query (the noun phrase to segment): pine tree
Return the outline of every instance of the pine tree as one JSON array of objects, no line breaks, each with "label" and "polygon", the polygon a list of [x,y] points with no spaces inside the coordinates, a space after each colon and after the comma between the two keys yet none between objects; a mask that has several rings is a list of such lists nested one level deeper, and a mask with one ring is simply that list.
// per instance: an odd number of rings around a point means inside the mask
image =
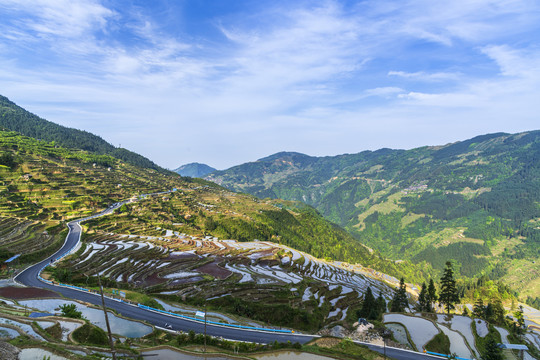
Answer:
[{"label": "pine tree", "polygon": [[373,296],[371,288],[370,289],[369,285],[364,296],[363,304],[359,314],[361,318],[362,317],[371,320],[377,319],[378,315],[378,311],[376,302],[374,296]]},{"label": "pine tree", "polygon": [[524,306],[520,305],[517,311],[514,312],[514,317],[517,321],[512,325],[514,325],[513,329],[515,333],[515,334],[520,335],[524,333],[526,328],[524,321],[523,307]]},{"label": "pine tree", "polygon": [[428,310],[427,299],[427,291],[425,283],[422,283],[421,290],[419,294],[418,301],[418,305],[417,307],[420,312],[426,311]]},{"label": "pine tree", "polygon": [[493,300],[492,311],[493,312],[492,321],[493,323],[501,325],[504,324],[504,317],[506,312],[503,305],[501,299],[497,298]]},{"label": "pine tree", "polygon": [[484,319],[489,322],[493,322],[494,318],[494,312],[493,305],[490,301],[485,308],[485,314]]},{"label": "pine tree", "polygon": [[399,287],[396,291],[392,300],[391,311],[392,312],[404,312],[405,308],[408,308],[408,301],[406,292],[406,288],[404,280],[404,278],[401,278]]},{"label": "pine tree", "polygon": [[441,290],[439,298],[440,303],[443,304],[448,314],[455,308],[454,304],[459,302],[459,298],[458,293],[453,275],[452,263],[448,261],[442,277],[441,278]]},{"label": "pine tree", "polygon": [[429,312],[433,312],[433,303],[434,303],[438,300],[438,296],[437,295],[436,290],[433,279],[430,279],[429,285],[428,287],[426,299],[427,307],[426,311]]},{"label": "pine tree", "polygon": [[379,318],[380,317],[387,311],[387,304],[385,299],[382,295],[382,293],[380,293],[378,298],[377,299],[377,306],[379,314]]}]

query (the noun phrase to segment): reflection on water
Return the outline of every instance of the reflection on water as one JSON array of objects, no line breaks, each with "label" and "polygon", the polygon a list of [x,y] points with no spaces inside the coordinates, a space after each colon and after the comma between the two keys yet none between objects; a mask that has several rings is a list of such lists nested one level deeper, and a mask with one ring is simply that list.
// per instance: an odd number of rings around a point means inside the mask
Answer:
[{"label": "reflection on water", "polygon": [[61,360],[69,360],[64,357],[56,355],[48,351],[38,348],[24,348],[26,349],[22,349],[18,356],[18,360],[33,360],[40,359]]},{"label": "reflection on water", "polygon": [[144,359],[153,360],[200,360],[204,359],[213,360],[230,360],[234,358],[223,355],[196,355],[170,349],[157,349],[155,350],[151,350],[140,352]]},{"label": "reflection on water", "polygon": [[393,335],[397,342],[398,342],[405,345],[410,346],[407,336],[405,328],[400,324],[396,323],[388,323],[384,325],[393,332]]},{"label": "reflection on water", "polygon": [[[238,357],[233,358],[225,355],[199,354],[193,354],[171,349],[157,349],[153,350],[147,350],[140,353],[144,359],[151,360],[200,360],[204,359],[211,360],[225,360],[238,359]],[[254,358],[262,360],[332,360],[331,358],[312,354],[292,351],[281,351],[262,355],[255,355],[249,354],[249,358]]]},{"label": "reflection on water", "polygon": [[281,352],[276,352],[268,354],[261,355],[257,355],[251,356],[260,360],[273,360],[277,359],[282,360],[332,360],[332,358],[327,357],[313,354],[293,351],[279,351]]},{"label": "reflection on water", "polygon": [[[88,307],[73,301],[57,299],[44,299],[42,300],[32,300],[20,301],[19,303],[39,310],[53,313],[56,312],[60,312],[59,307],[60,305],[69,304],[75,304],[78,310],[82,312],[82,315],[86,318],[93,324],[105,330],[106,332],[106,325],[103,311],[98,309]],[[131,338],[141,337],[152,332],[152,328],[139,322],[127,320],[116,316],[110,312],[108,312],[108,317],[112,333]]]},{"label": "reflection on water", "polygon": [[10,328],[4,327],[0,327],[0,338],[8,338],[12,339],[19,336],[20,334],[15,330]]},{"label": "reflection on water", "polygon": [[29,335],[41,341],[45,341],[45,340],[42,336],[35,332],[35,331],[30,324],[25,323],[5,318],[0,318],[0,324],[7,324],[18,327],[19,328],[24,332]]}]

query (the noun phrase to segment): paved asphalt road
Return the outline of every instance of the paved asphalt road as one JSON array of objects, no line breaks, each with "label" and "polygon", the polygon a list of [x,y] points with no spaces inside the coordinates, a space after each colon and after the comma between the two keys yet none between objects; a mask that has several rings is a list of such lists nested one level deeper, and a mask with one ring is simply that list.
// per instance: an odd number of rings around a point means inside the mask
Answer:
[{"label": "paved asphalt road", "polygon": [[[82,231],[79,222],[111,213],[115,209],[121,206],[124,202],[115,204],[99,214],[84,219],[68,222],[69,233],[64,244],[60,250],[50,257],[26,269],[15,277],[15,281],[27,286],[43,288],[57,292],[68,298],[81,300],[101,307],[101,297],[95,294],[54,285],[40,281],[38,277],[40,270],[49,263],[69,252],[78,242]],[[126,317],[145,321],[156,326],[164,327],[165,323],[172,325],[173,329],[185,331],[193,330],[198,333],[204,333],[204,323],[172,316],[140,308],[136,306],[105,297],[106,306]],[[292,342],[307,343],[318,336],[306,335],[290,333],[281,333],[243,329],[207,324],[207,334],[232,340],[261,343],[284,342],[290,341]],[[386,352],[389,357],[402,360],[423,359],[439,359],[436,357],[387,347]],[[368,345],[371,349],[382,353],[384,348],[373,345]]]}]

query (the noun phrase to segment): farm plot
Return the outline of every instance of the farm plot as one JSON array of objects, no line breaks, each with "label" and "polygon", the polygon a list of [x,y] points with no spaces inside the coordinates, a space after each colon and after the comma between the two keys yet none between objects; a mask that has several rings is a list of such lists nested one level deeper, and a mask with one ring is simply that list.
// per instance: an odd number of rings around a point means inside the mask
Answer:
[{"label": "farm plot", "polygon": [[444,324],[450,324],[450,328],[460,333],[465,339],[470,348],[472,349],[475,354],[479,354],[479,353],[475,345],[475,338],[472,331],[471,325],[473,320],[471,318],[463,316],[453,315],[450,318],[445,315],[438,314],[438,322]]},{"label": "farm plot", "polygon": [[445,335],[447,335],[450,341],[450,352],[456,354],[460,357],[469,359],[472,358],[472,354],[466,344],[465,340],[459,332],[451,330],[444,325],[438,324],[438,326]]},{"label": "farm plot", "polygon": [[482,337],[486,337],[488,334],[489,333],[488,324],[485,320],[479,319],[475,319],[476,331],[478,336]]},{"label": "farm plot", "polygon": [[[150,293],[172,302],[184,299],[204,298],[220,307],[227,308],[239,301],[295,309],[311,314],[315,311],[323,325],[346,320],[351,308],[358,308],[363,294],[369,285],[377,297],[380,293],[387,300],[393,295],[393,289],[387,284],[358,272],[347,270],[344,263],[327,262],[293,249],[269,242],[240,242],[206,237],[200,238],[175,231],[170,237],[121,234],[99,231],[95,231],[85,239],[86,249],[80,251],[78,258],[74,256],[58,264],[58,268],[69,268],[78,284],[84,285],[88,278],[98,274],[111,286],[122,287]],[[235,309],[245,309],[238,305],[234,305]],[[249,307],[254,305],[241,305]]]},{"label": "farm plot", "polygon": [[495,326],[494,327],[499,333],[501,337],[502,343],[509,343],[508,339],[509,331],[501,327]]},{"label": "farm plot", "polygon": [[398,314],[390,313],[392,314],[385,314],[383,320],[385,322],[394,322],[402,324],[408,331],[413,342],[415,346],[420,351],[433,337],[439,333],[439,329],[430,321],[422,318]]}]

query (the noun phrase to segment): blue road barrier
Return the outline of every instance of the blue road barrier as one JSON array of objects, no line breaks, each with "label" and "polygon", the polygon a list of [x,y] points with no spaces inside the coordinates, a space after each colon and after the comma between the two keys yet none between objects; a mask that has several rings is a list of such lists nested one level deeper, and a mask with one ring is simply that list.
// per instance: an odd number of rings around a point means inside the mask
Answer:
[{"label": "blue road barrier", "polygon": [[[425,350],[424,349],[424,353],[432,355],[440,356],[450,358],[451,356],[452,355],[443,354],[429,351]],[[459,357],[456,356],[455,359],[460,360],[470,360],[470,359]]]},{"label": "blue road barrier", "polygon": [[[247,326],[231,324],[211,321],[206,321],[207,324],[217,325],[243,329],[254,330],[274,332],[283,333],[294,333],[290,330],[272,329]],[[204,322],[204,320],[184,315],[174,313],[164,310],[154,308],[144,305],[136,304],[141,308],[167,314],[173,316],[179,317],[191,320],[193,321]]]},{"label": "blue road barrier", "polygon": [[[291,330],[287,330],[263,328],[246,326],[210,321],[206,321],[206,323],[209,324],[242,329],[264,331],[280,333],[295,333]],[[73,285],[59,283],[53,284],[55,282],[42,278],[41,273],[50,264],[46,263],[38,273],[38,278],[42,281],[51,284],[71,288],[82,291],[93,293],[91,290]],[[148,310],[164,313],[173,316],[187,319],[199,322],[205,322],[205,321],[197,318],[174,313],[168,311],[157,309],[140,304],[137,304],[138,307]],[[53,263],[58,261],[70,254],[71,249],[52,261]],[[152,195],[157,195],[169,193],[178,189],[175,189],[160,193],[140,195],[144,197]],[[91,217],[84,218],[77,221],[79,223],[86,220],[99,216],[99,214]],[[116,209],[128,201],[124,201],[116,204]],[[102,212],[103,213],[114,208],[112,206],[103,212]],[[131,304],[121,299],[119,301],[129,304]],[[466,360],[470,359],[462,359]]]}]

